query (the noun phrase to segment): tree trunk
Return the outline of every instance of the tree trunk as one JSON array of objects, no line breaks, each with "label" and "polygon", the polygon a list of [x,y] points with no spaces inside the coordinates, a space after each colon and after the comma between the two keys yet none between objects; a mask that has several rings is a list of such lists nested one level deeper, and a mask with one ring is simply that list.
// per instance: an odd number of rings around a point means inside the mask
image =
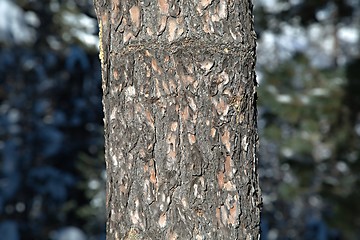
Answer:
[{"label": "tree trunk", "polygon": [[255,50],[256,46],[251,1],[221,0],[142,0],[138,1],[104,0],[94,0],[100,28],[100,56],[102,64],[106,160],[108,177],[107,188],[107,206],[108,212],[107,239],[259,239],[260,206],[261,202],[258,181],[256,149],[258,141],[256,126],[256,109]]}]

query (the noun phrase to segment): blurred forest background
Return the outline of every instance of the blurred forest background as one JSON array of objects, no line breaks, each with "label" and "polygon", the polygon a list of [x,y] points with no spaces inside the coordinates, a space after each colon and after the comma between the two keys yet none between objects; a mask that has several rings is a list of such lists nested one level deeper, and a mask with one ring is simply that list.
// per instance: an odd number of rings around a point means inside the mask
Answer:
[{"label": "blurred forest background", "polygon": [[[98,56],[98,28],[91,0],[0,0],[0,238],[8,240],[52,239],[57,240],[105,240],[105,166],[103,156],[103,139],[100,66]],[[360,0],[254,0],[255,25],[258,36],[258,54],[257,73],[259,85],[258,98],[260,147],[259,154],[259,170],[263,195],[262,240],[310,239],[323,240],[360,239],[360,174]]]}]

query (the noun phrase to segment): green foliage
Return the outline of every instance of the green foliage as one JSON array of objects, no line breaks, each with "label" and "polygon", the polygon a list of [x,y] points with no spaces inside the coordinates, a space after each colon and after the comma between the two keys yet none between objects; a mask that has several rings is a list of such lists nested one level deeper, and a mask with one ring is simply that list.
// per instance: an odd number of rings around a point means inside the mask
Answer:
[{"label": "green foliage", "polygon": [[[357,172],[359,168],[359,137],[354,133],[355,123],[351,116],[359,114],[359,108],[355,109],[351,104],[344,104],[351,99],[357,99],[356,94],[353,98],[354,89],[348,91],[349,81],[348,77],[352,69],[345,71],[346,67],[330,69],[320,69],[312,66],[305,56],[299,53],[290,60],[283,63],[276,69],[270,69],[260,66],[260,71],[264,73],[264,79],[259,88],[259,108],[264,110],[263,117],[267,120],[261,136],[279,147],[279,158],[281,164],[289,164],[290,170],[286,173],[293,175],[294,181],[280,184],[278,188],[279,200],[289,202],[303,198],[306,202],[306,197],[315,194],[320,196],[322,204],[328,207],[317,209],[324,212],[324,219],[328,220],[329,226],[342,231],[346,239],[354,239],[360,228],[359,213],[360,208],[354,207],[359,197],[359,178]],[[349,153],[353,153],[351,158]]]},{"label": "green foliage", "polygon": [[74,210],[77,216],[85,222],[83,229],[88,233],[92,235],[100,235],[104,230],[104,225],[106,221],[105,206],[105,181],[106,181],[104,165],[105,160],[104,159],[103,150],[96,155],[97,156],[92,156],[87,154],[81,153],[76,163],[77,168],[81,174],[81,180],[78,185],[79,189],[84,193],[85,202],[89,204],[82,204],[78,206]]}]

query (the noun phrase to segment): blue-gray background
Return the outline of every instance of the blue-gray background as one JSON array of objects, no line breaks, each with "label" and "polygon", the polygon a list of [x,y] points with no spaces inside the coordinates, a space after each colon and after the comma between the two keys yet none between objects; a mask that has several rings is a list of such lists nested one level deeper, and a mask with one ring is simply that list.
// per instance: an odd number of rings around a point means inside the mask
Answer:
[{"label": "blue-gray background", "polygon": [[[103,138],[100,67],[98,57],[98,28],[91,0],[0,0],[0,239],[12,240],[27,239],[81,240],[86,239],[105,239],[105,167],[103,153]],[[259,170],[264,203],[262,218],[262,239],[360,239],[359,169],[360,141],[360,4],[358,0],[255,0],[255,25],[258,36],[258,60],[257,67],[259,102],[260,166]]]}]

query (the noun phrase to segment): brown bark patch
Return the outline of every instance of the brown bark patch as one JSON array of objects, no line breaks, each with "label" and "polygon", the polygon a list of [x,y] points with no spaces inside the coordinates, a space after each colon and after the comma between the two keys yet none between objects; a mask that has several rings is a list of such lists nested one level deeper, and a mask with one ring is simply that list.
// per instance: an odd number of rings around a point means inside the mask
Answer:
[{"label": "brown bark patch", "polygon": [[176,157],[176,152],[172,150],[166,155],[170,158],[175,159]]},{"label": "brown bark patch", "polygon": [[177,236],[176,232],[172,232],[172,231],[168,233],[167,236],[168,236],[167,239],[172,240],[177,240],[178,238],[178,234]]},{"label": "brown bark patch", "polygon": [[127,30],[125,30],[123,36],[123,40],[124,44],[128,42],[133,38],[134,38],[134,36],[132,32],[133,31]]},{"label": "brown bark patch", "polygon": [[225,161],[225,172],[226,176],[231,177],[232,177],[232,161],[231,156],[226,156]]},{"label": "brown bark patch", "polygon": [[224,185],[224,173],[220,171],[217,175],[218,185],[219,185],[219,189],[222,189]]},{"label": "brown bark patch", "polygon": [[211,61],[207,60],[200,63],[201,70],[202,69],[206,71],[209,71],[214,65],[214,61]]},{"label": "brown bark patch", "polygon": [[229,213],[229,223],[233,225],[237,224],[236,223],[236,222],[238,215],[237,205],[234,203],[233,207],[230,208]]},{"label": "brown bark patch", "polygon": [[101,17],[101,22],[103,25],[107,25],[108,19],[108,15],[107,14],[103,14]]},{"label": "brown bark patch", "polygon": [[162,72],[159,66],[158,65],[158,64],[155,58],[154,57],[151,61],[151,65],[154,71],[158,73],[159,74],[163,73]]},{"label": "brown bark patch", "polygon": [[157,182],[157,178],[156,173],[155,164],[153,159],[152,158],[149,162],[150,179],[151,183],[153,183],[155,185]]},{"label": "brown bark patch", "polygon": [[178,124],[177,122],[172,122],[171,127],[171,131],[175,132],[177,130]]},{"label": "brown bark patch", "polygon": [[224,185],[224,189],[227,191],[235,191],[236,189],[235,185],[230,181],[226,182]]},{"label": "brown bark patch", "polygon": [[149,125],[150,125],[153,130],[154,128],[154,119],[151,113],[149,112],[151,111],[146,110],[145,112],[145,116]]},{"label": "brown bark patch", "polygon": [[216,133],[216,129],[215,128],[211,128],[210,133],[211,137],[214,138]]},{"label": "brown bark patch", "polygon": [[127,189],[125,185],[120,185],[120,190],[122,193],[126,193],[127,191]]},{"label": "brown bark patch", "polygon": [[160,35],[164,32],[165,28],[166,28],[167,22],[168,17],[166,16],[162,16],[160,21],[160,25],[159,25],[157,34]]},{"label": "brown bark patch", "polygon": [[149,171],[149,166],[146,162],[143,167],[145,173]]},{"label": "brown bark patch", "polygon": [[183,112],[182,110],[181,115],[184,123],[185,122],[189,119],[189,107],[187,106],[185,106]]},{"label": "brown bark patch", "polygon": [[225,101],[221,98],[217,104],[215,101],[215,107],[217,111],[218,114],[221,115],[226,115],[229,109],[229,105],[225,103]]},{"label": "brown bark patch", "polygon": [[164,214],[161,214],[159,218],[158,223],[161,228],[164,228],[166,225],[166,221],[167,223],[166,219],[167,221],[166,213],[162,213]]},{"label": "brown bark patch", "polygon": [[225,207],[226,206],[222,206],[220,207],[221,217],[221,222],[224,223],[222,224],[226,226],[227,225],[228,215],[227,211]]},{"label": "brown bark patch", "polygon": [[230,145],[231,147],[230,140],[230,133],[226,127],[223,134],[221,137],[221,141],[225,146],[227,151],[230,152]]},{"label": "brown bark patch", "polygon": [[176,37],[177,23],[175,19],[170,18],[168,21],[168,41],[170,42],[174,41]]},{"label": "brown bark patch", "polygon": [[200,13],[211,4],[213,0],[200,0],[197,7],[197,11]]},{"label": "brown bark patch", "polygon": [[156,174],[154,169],[151,169],[150,172],[150,179],[151,183],[156,184]]},{"label": "brown bark patch", "polygon": [[217,224],[220,225],[221,225],[221,219],[220,208],[218,208],[220,207],[216,208],[216,214]]},{"label": "brown bark patch", "polygon": [[196,136],[193,134],[188,133],[188,140],[191,146],[192,145],[196,142]]},{"label": "brown bark patch", "polygon": [[144,159],[146,155],[145,149],[143,148],[142,147],[139,151],[139,157],[142,159]]},{"label": "brown bark patch", "polygon": [[131,20],[133,24],[137,28],[139,28],[141,23],[141,12],[139,7],[135,5],[136,6],[131,7],[129,11]]},{"label": "brown bark patch", "polygon": [[169,5],[167,0],[158,0],[158,5],[161,13],[163,14],[167,14],[169,10]]}]

